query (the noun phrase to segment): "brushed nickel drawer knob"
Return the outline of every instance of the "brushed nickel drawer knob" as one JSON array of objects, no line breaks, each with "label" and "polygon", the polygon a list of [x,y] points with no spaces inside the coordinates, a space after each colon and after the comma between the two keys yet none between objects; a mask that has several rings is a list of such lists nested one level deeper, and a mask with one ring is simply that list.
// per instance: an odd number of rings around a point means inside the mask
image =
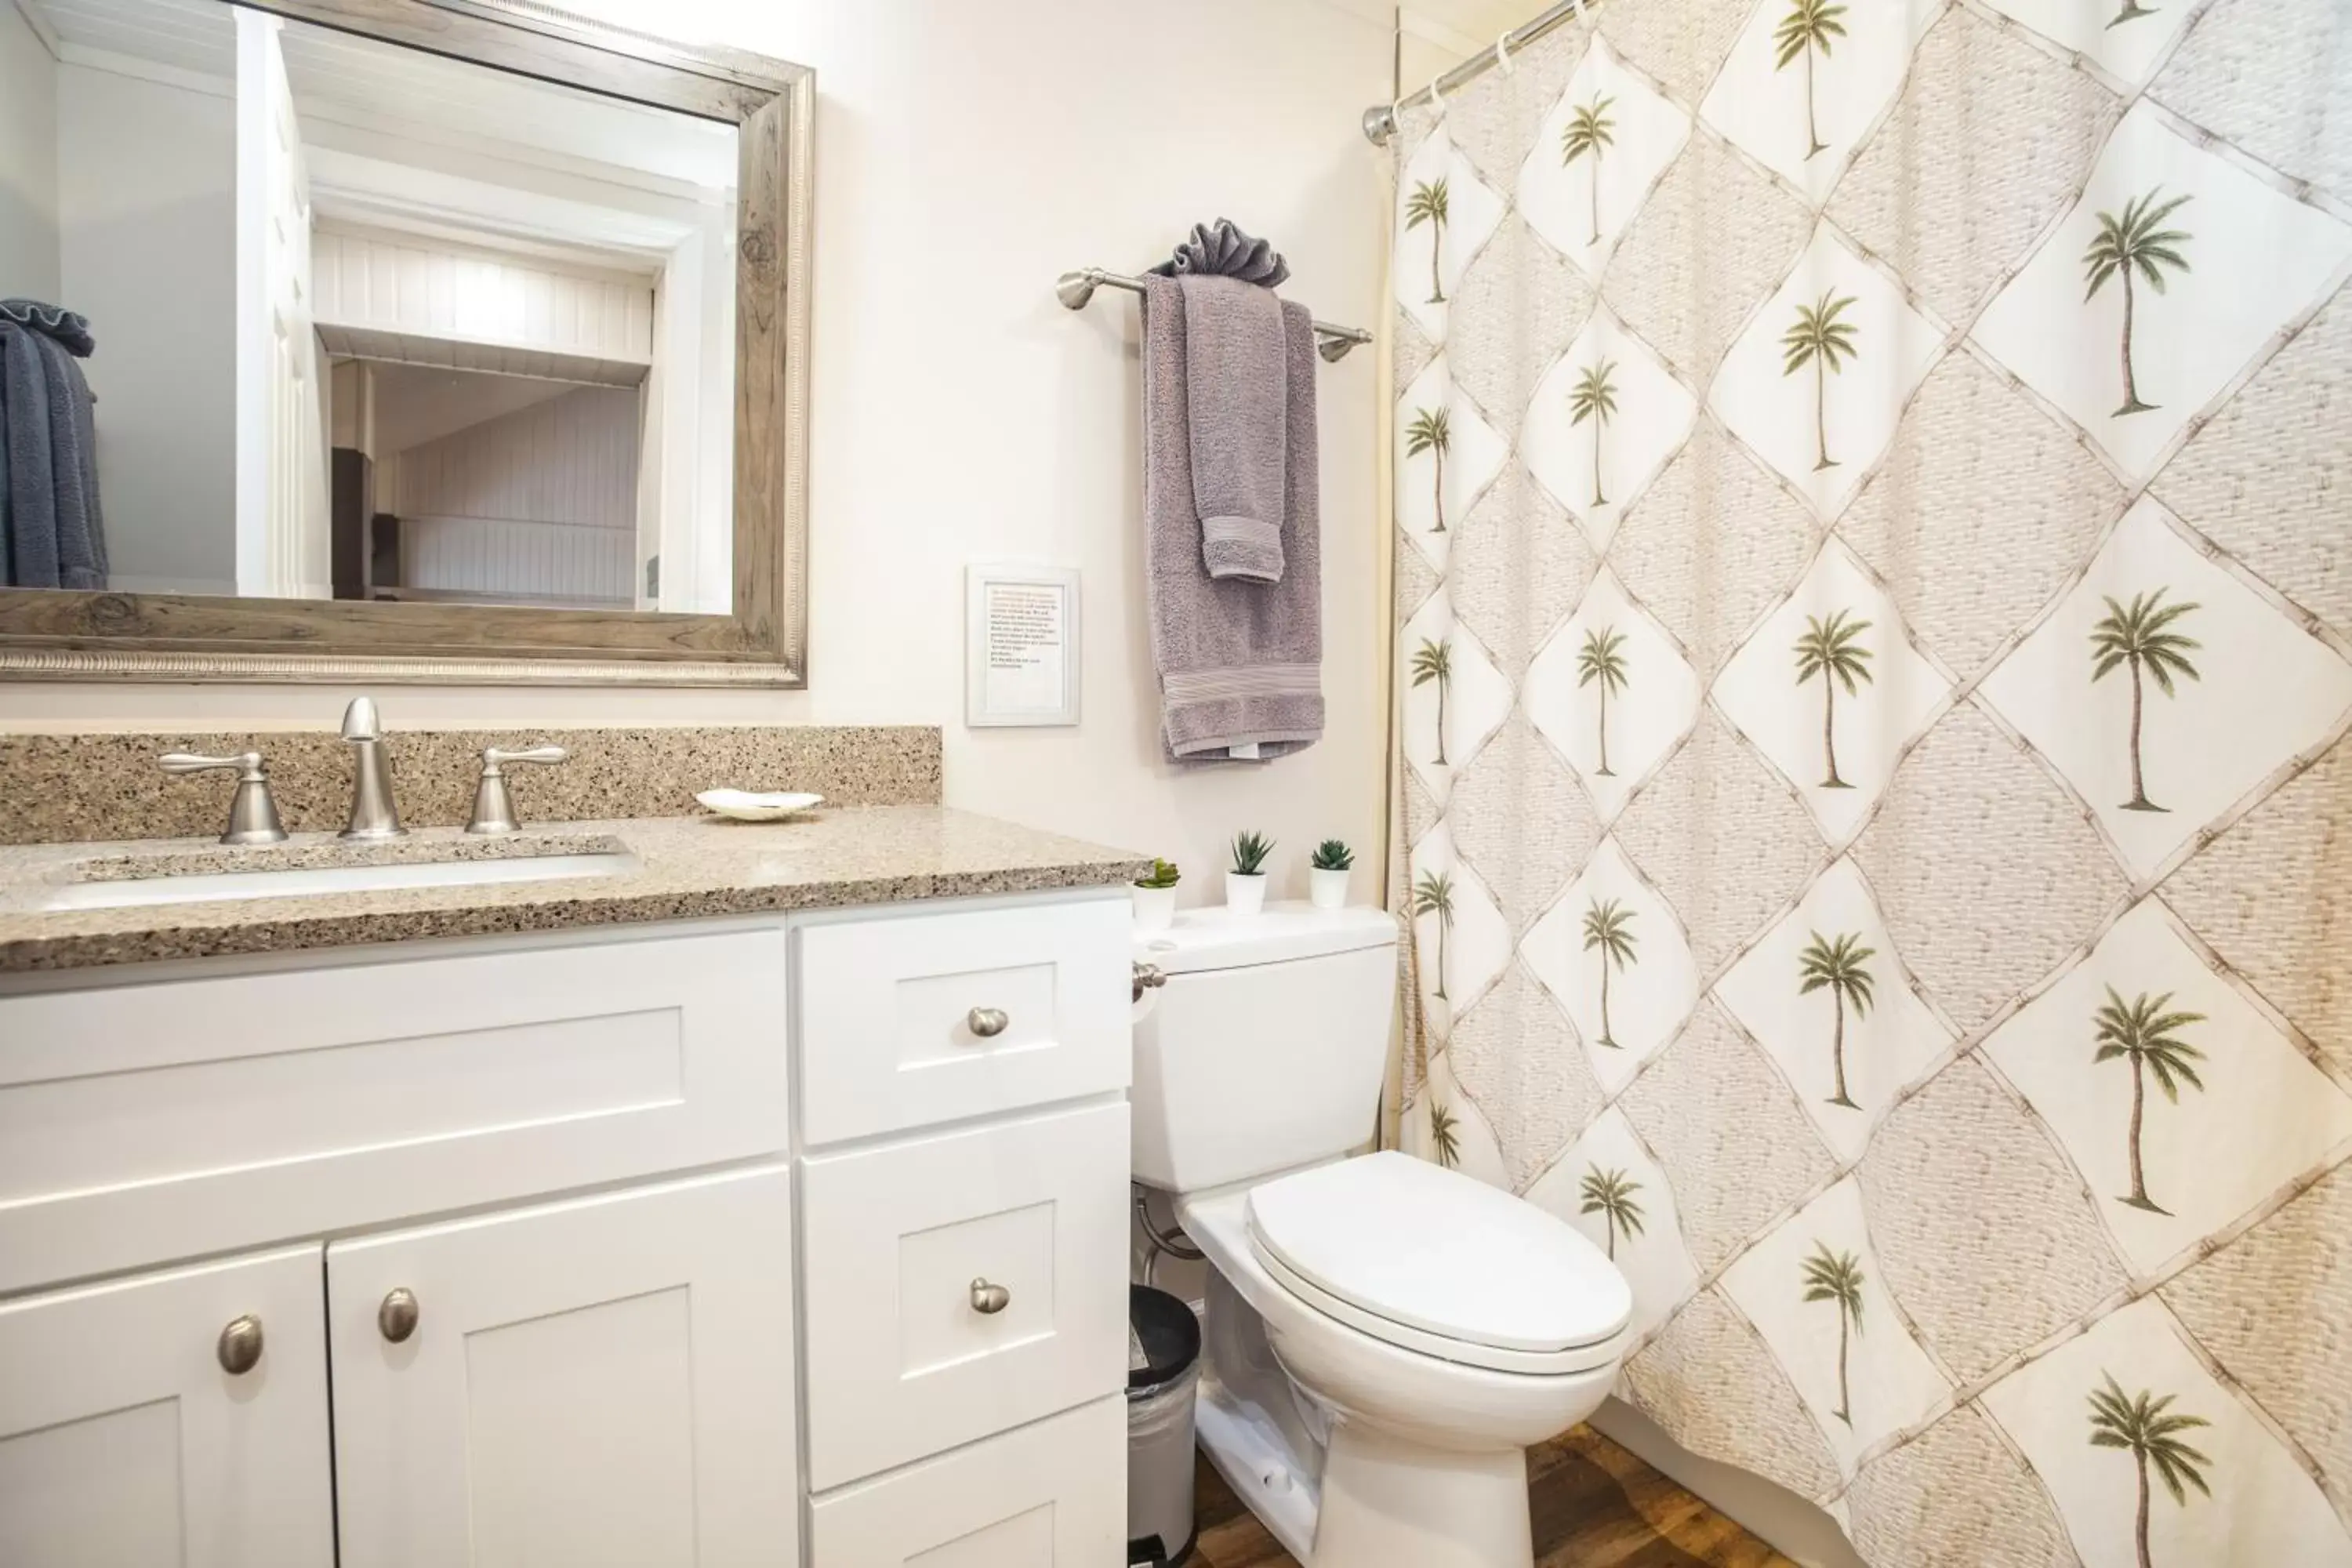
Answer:
[{"label": "brushed nickel drawer knob", "polygon": [[1009,1305],[1010,1292],[1006,1287],[990,1282],[982,1278],[973,1279],[971,1286],[970,1298],[972,1310],[983,1315],[993,1315],[1002,1311]]},{"label": "brushed nickel drawer knob", "polygon": [[393,1289],[383,1298],[377,1315],[378,1328],[385,1341],[395,1344],[406,1342],[415,1332],[419,1321],[420,1312],[417,1298],[405,1287]]},{"label": "brushed nickel drawer knob", "polygon": [[966,1022],[971,1032],[980,1038],[992,1038],[1003,1033],[1009,1025],[1009,1015],[1002,1009],[990,1007],[974,1007],[968,1014]]},{"label": "brushed nickel drawer knob", "polygon": [[262,1321],[256,1316],[245,1313],[230,1321],[221,1331],[216,1346],[216,1355],[221,1367],[231,1375],[242,1375],[251,1371],[260,1361],[265,1347]]}]

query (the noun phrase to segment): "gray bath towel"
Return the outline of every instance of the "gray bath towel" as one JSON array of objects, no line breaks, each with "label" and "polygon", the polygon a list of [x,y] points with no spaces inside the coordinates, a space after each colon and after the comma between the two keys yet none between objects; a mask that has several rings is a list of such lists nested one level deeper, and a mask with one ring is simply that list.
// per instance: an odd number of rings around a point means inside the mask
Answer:
[{"label": "gray bath towel", "polygon": [[1202,555],[1211,577],[1278,583],[1285,570],[1282,537],[1286,479],[1286,436],[1288,401],[1284,303],[1267,289],[1232,278],[1187,274],[1177,280],[1183,302],[1185,378],[1193,491],[1200,521]]},{"label": "gray bath towel", "polygon": [[107,566],[99,500],[91,395],[78,363],[64,343],[39,328],[0,318],[0,579],[14,586],[98,590],[107,585]]},{"label": "gray bath towel", "polygon": [[1178,281],[1149,277],[1143,310],[1147,587],[1155,658],[1163,691],[1162,742],[1170,758],[1192,761],[1264,760],[1302,749],[1321,737],[1325,713],[1319,684],[1319,526],[1315,409],[1315,357],[1309,315],[1303,306],[1282,301],[1285,350],[1285,468],[1281,531],[1287,566],[1277,584],[1213,578],[1203,563],[1195,497],[1187,386],[1186,312]]}]

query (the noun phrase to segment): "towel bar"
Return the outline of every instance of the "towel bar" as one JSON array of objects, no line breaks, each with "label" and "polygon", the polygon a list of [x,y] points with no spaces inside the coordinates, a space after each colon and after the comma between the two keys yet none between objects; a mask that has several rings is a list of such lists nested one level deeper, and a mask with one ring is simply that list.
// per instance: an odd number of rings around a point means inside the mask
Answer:
[{"label": "towel bar", "polygon": [[[1146,289],[1142,279],[1091,267],[1063,274],[1055,286],[1056,296],[1065,307],[1075,311],[1085,307],[1099,287],[1111,287],[1141,295]],[[1312,323],[1318,354],[1328,363],[1337,363],[1356,346],[1372,342],[1372,334],[1363,329],[1334,325],[1317,321]]]}]

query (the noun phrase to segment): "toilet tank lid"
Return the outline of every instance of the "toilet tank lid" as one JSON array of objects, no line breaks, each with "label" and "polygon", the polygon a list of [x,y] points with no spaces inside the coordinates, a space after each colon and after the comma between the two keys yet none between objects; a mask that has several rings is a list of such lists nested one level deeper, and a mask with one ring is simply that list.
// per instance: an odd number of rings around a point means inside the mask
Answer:
[{"label": "toilet tank lid", "polygon": [[1134,957],[1171,973],[1236,968],[1394,945],[1400,932],[1396,920],[1385,911],[1370,906],[1322,910],[1303,900],[1269,903],[1260,914],[1236,915],[1221,907],[1181,910],[1168,930],[1135,935]]}]

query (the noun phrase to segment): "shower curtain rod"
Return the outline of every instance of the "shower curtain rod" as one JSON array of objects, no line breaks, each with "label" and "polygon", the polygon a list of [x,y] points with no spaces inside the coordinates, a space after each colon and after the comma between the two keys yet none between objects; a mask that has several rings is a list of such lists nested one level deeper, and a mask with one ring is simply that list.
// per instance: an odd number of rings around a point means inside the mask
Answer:
[{"label": "shower curtain rod", "polygon": [[1385,145],[1397,130],[1397,110],[1418,100],[1431,100],[1467,84],[1500,61],[1503,56],[1533,43],[1571,17],[1582,17],[1588,9],[1588,0],[1561,0],[1541,15],[1504,36],[1495,47],[1475,54],[1439,76],[1433,83],[1406,94],[1393,103],[1377,104],[1364,112],[1361,122],[1364,135],[1376,145]]},{"label": "shower curtain rod", "polygon": [[[1110,287],[1142,295],[1146,287],[1141,278],[1111,272],[1097,268],[1087,268],[1063,274],[1055,287],[1057,298],[1070,310],[1084,309],[1098,287]],[[1313,321],[1312,327],[1317,338],[1317,351],[1327,363],[1338,363],[1354,347],[1374,341],[1369,331]]]}]

